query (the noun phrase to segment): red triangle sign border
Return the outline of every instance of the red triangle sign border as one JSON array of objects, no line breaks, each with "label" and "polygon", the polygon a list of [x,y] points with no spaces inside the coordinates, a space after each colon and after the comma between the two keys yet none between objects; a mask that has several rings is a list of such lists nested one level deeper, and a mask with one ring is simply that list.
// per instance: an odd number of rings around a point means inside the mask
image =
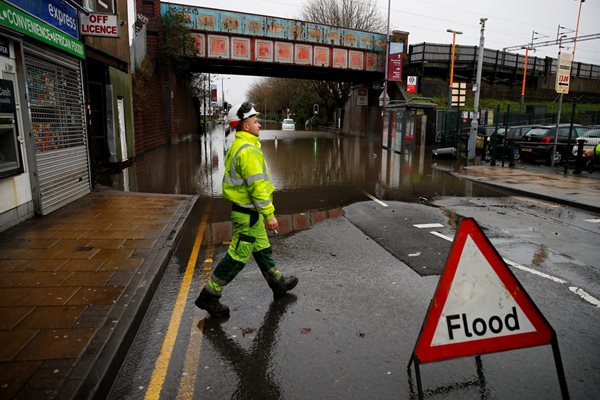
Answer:
[{"label": "red triangle sign border", "polygon": [[[473,218],[463,218],[460,224],[439,282],[423,323],[419,337],[416,344],[414,353],[419,362],[424,363],[528,347],[550,344],[555,336],[552,328],[489,240]],[[526,332],[438,345],[432,345],[433,337],[443,311],[468,237],[470,237],[510,294],[535,328],[535,332]]]}]

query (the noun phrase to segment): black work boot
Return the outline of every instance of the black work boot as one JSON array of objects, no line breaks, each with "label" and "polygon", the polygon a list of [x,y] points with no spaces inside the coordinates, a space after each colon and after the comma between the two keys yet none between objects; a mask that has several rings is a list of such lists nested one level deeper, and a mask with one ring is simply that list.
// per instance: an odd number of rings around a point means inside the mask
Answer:
[{"label": "black work boot", "polygon": [[289,291],[293,289],[298,283],[298,279],[294,276],[290,276],[286,278],[281,277],[280,281],[276,283],[269,283],[270,288],[272,289],[273,293],[275,299],[281,298],[283,296]]},{"label": "black work boot", "polygon": [[210,293],[205,287],[195,301],[195,305],[201,309],[207,311],[211,317],[215,318],[224,317],[229,317],[230,312],[229,307],[219,302],[220,296],[215,295]]}]

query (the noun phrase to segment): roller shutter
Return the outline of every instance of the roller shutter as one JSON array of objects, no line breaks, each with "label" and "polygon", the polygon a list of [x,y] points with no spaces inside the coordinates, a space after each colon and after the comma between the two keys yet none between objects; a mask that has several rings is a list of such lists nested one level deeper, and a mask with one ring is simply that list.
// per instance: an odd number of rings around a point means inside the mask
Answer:
[{"label": "roller shutter", "polygon": [[81,70],[79,60],[28,44],[24,44],[24,63],[32,132],[37,168],[38,192],[37,211],[45,215],[65,205],[90,192],[90,178],[86,131],[84,102]]}]

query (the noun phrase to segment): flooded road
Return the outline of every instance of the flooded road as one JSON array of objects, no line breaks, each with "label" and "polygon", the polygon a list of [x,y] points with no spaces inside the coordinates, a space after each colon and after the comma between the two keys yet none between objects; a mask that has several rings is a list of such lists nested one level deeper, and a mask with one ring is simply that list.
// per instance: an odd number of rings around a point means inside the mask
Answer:
[{"label": "flooded road", "polygon": [[[446,172],[453,169],[453,161],[432,160],[430,147],[418,147],[411,153],[399,154],[382,149],[380,141],[358,137],[342,137],[328,133],[277,131],[261,131],[260,136],[263,149],[276,190],[274,200],[278,214],[289,214],[313,209],[320,210],[336,208],[367,199],[367,193],[383,200],[396,200],[414,202],[439,196],[458,196],[501,197],[503,193],[485,186],[459,179]],[[202,198],[220,198],[226,148],[233,139],[233,134],[226,138],[222,127],[218,127],[206,136],[156,149],[138,158],[134,164],[120,173],[100,179],[100,183],[118,190],[141,192],[184,194],[198,195]]]},{"label": "flooded road", "polygon": [[[281,270],[299,277],[300,283],[293,294],[275,302],[256,265],[248,265],[228,288],[223,300],[232,310],[230,320],[213,320],[193,304],[216,262],[222,258],[231,235],[228,204],[220,197],[224,155],[230,138],[218,129],[206,137],[158,149],[139,158],[129,169],[102,182],[116,189],[145,192],[194,194],[200,197],[164,275],[108,399],[174,398],[189,399],[415,399],[415,376],[406,370],[459,220],[466,215],[480,220],[501,256],[508,258],[516,276],[557,332],[572,399],[585,399],[600,390],[600,381],[594,367],[600,360],[597,341],[600,319],[595,305],[585,302],[577,293],[581,290],[600,298],[600,273],[597,267],[599,230],[589,223],[598,215],[521,197],[512,197],[479,184],[458,179],[449,173],[455,167],[453,162],[433,160],[427,147],[407,154],[387,153],[376,140],[305,132],[262,131],[262,145],[277,192],[274,199],[281,231],[271,241]],[[469,357],[428,364],[422,370],[426,397],[440,399],[549,399],[560,398],[560,390],[551,350],[546,345],[514,351],[487,354],[479,361]],[[190,264],[196,233],[203,233],[196,260]],[[173,323],[176,340],[165,345]],[[164,380],[153,386],[159,371],[164,371]],[[178,323],[173,315],[179,307],[182,311]],[[187,284],[182,284],[188,272],[194,278]],[[372,201],[372,197],[388,202],[385,206]],[[164,354],[169,354],[167,361],[159,361]]]}]

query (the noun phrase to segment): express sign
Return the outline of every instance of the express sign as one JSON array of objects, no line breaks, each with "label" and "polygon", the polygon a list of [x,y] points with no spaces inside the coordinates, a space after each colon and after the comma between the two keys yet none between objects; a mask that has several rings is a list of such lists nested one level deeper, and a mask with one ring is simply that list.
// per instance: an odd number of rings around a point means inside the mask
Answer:
[{"label": "express sign", "polygon": [[82,13],[80,15],[80,31],[82,35],[109,37],[119,37],[119,35],[116,15],[102,14],[92,14],[86,15]]}]

